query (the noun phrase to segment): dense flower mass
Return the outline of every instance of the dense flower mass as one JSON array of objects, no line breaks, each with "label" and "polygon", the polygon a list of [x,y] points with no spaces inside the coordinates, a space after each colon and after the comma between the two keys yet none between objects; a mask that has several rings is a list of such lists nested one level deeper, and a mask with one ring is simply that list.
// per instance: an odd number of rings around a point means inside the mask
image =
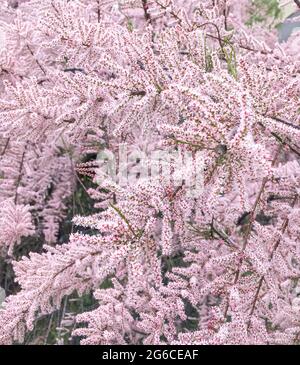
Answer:
[{"label": "dense flower mass", "polygon": [[[0,309],[0,344],[24,343],[28,333],[36,328],[38,320],[61,309],[66,298],[92,294],[97,305],[89,310],[75,310],[57,332],[64,331],[84,344],[297,344],[300,340],[300,164],[300,55],[299,32],[294,32],[285,42],[279,43],[277,31],[273,26],[275,14],[266,12],[266,24],[255,20],[257,1],[239,0],[31,0],[25,1],[7,0],[0,3],[0,263],[0,272],[12,266],[15,284]],[[92,211],[80,215],[74,206],[83,204],[87,197],[95,202]],[[72,217],[71,235],[66,239],[62,237],[62,226],[70,217],[70,209]]]}]

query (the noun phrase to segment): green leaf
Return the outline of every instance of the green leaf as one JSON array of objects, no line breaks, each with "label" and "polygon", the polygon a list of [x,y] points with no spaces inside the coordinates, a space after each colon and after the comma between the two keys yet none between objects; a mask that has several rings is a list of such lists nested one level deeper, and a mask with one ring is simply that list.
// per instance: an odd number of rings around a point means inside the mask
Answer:
[{"label": "green leaf", "polygon": [[245,277],[253,275],[253,272],[252,271],[247,271],[243,273],[240,275],[243,277]]}]

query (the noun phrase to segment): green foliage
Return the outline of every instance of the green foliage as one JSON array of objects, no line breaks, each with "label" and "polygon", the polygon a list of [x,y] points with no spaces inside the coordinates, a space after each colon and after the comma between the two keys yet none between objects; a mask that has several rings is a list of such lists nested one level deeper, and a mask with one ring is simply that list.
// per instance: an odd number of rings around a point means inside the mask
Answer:
[{"label": "green foliage", "polygon": [[253,272],[251,271],[248,271],[244,272],[240,275],[243,277],[245,277],[253,275]]},{"label": "green foliage", "polygon": [[224,47],[223,45],[222,51],[224,56],[227,63],[227,69],[230,74],[236,79],[237,79],[237,68],[236,53],[233,45],[228,41],[227,40]]},{"label": "green foliage", "polygon": [[129,32],[133,32],[134,28],[134,26],[132,20],[129,18],[128,17],[127,24],[127,28]]},{"label": "green foliage", "polygon": [[204,39],[205,61],[205,68],[206,72],[211,72],[213,69],[213,61],[211,53],[209,49],[206,44],[206,36]]},{"label": "green foliage", "polygon": [[198,329],[199,325],[199,315],[197,311],[193,305],[187,300],[184,301],[185,308],[185,312],[187,315],[187,319],[181,323],[180,327],[180,331],[184,331],[186,330],[191,331],[195,331]]},{"label": "green foliage", "polygon": [[71,296],[64,298],[62,308],[49,315],[46,315],[37,319],[34,330],[27,334],[24,343],[28,345],[53,345],[57,344],[57,340],[59,340],[61,344],[79,344],[79,339],[75,338],[71,339],[71,333],[77,326],[81,328],[81,324],[77,324],[72,320],[68,326],[62,324],[62,321],[67,314],[76,314],[93,310],[97,307],[97,303],[92,294],[88,292],[79,298],[75,291]]},{"label": "green foliage", "polygon": [[279,6],[279,1],[277,0],[252,0],[251,2],[249,14],[250,16],[247,22],[246,23],[247,25],[252,26],[256,23],[266,23],[271,17],[272,21],[271,25],[273,24],[275,20],[280,19],[281,15],[282,17],[282,12]]}]

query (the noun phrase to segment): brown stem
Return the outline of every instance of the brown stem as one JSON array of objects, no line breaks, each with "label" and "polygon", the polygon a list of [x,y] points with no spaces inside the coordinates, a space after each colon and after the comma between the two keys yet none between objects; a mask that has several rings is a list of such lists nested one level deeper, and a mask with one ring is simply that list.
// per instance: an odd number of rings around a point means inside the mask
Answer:
[{"label": "brown stem", "polygon": [[278,117],[274,116],[270,117],[270,118],[276,121],[291,127],[296,129],[299,130],[300,130],[300,126],[298,126],[290,122],[284,120]]},{"label": "brown stem", "polygon": [[100,22],[101,17],[100,4],[100,0],[97,1],[98,5],[97,14],[97,20],[99,24]]},{"label": "brown stem", "polygon": [[151,24],[151,17],[148,10],[148,5],[147,0],[142,0],[142,5],[144,13],[144,17],[147,23]]},{"label": "brown stem", "polygon": [[5,154],[6,150],[8,147],[10,139],[10,137],[8,137],[4,146],[3,152],[2,150],[0,157],[1,156],[3,156]]},{"label": "brown stem", "polygon": [[[251,317],[253,314],[255,310],[259,295],[264,279],[264,276],[263,274],[260,278],[259,282],[254,299],[252,305],[250,313],[250,317],[247,325],[247,329],[249,329],[251,324]],[[286,230],[288,226],[289,220],[290,219],[286,218],[283,223],[281,229],[281,236],[276,242],[272,250],[269,259],[269,263],[273,258],[274,254],[278,247],[281,241],[281,239]],[[291,205],[292,209],[294,207],[297,201],[298,196],[296,195]]]},{"label": "brown stem", "polygon": [[230,237],[224,232],[217,227],[216,226],[214,223],[214,219],[211,224],[211,228],[212,232],[216,233],[228,246],[233,247],[237,249],[238,249],[238,245],[232,241]]},{"label": "brown stem", "polygon": [[19,170],[19,173],[16,184],[16,191],[14,201],[15,204],[17,204],[18,196],[18,189],[21,182],[22,175],[22,171],[23,167],[25,154],[26,148],[26,146],[22,154]]},{"label": "brown stem", "polygon": [[197,27],[197,28],[201,28],[206,26],[209,25],[213,26],[216,29],[217,33],[217,37],[213,37],[208,34],[205,34],[209,37],[214,38],[217,40],[218,40],[219,44],[221,49],[223,50],[223,44],[224,40],[222,39],[220,31],[217,25],[212,22],[207,22],[202,24],[198,26]]},{"label": "brown stem", "polygon": [[[273,137],[277,139],[277,141],[281,143],[283,145],[289,147],[289,148],[291,151],[299,156],[300,156],[300,149],[299,147],[294,145],[294,146],[290,143],[285,140],[280,136],[276,133],[272,131],[270,131],[270,133]],[[263,124],[264,123],[259,122],[258,123],[262,128],[267,129]]]},{"label": "brown stem", "polygon": [[[247,246],[249,239],[252,227],[255,219],[257,207],[258,207],[260,201],[266,185],[269,179],[269,177],[264,177],[262,183],[261,187],[258,194],[253,207],[250,214],[249,223],[248,223],[243,245],[241,252],[243,253],[245,250]],[[233,285],[235,285],[237,282],[239,278],[240,274],[240,268],[244,260],[242,259],[238,268],[235,274]],[[280,145],[278,149],[272,162],[272,166],[274,166],[280,153],[282,146]],[[229,307],[229,299],[227,296],[227,300],[224,313],[224,316],[226,319],[228,311]]]},{"label": "brown stem", "polygon": [[224,9],[224,27],[227,32],[228,30],[228,8],[226,0],[225,0]]},{"label": "brown stem", "polygon": [[46,75],[46,71],[45,70],[38,60],[36,59],[34,54],[29,45],[27,43],[27,48],[33,57],[36,63],[44,74],[45,75]]}]

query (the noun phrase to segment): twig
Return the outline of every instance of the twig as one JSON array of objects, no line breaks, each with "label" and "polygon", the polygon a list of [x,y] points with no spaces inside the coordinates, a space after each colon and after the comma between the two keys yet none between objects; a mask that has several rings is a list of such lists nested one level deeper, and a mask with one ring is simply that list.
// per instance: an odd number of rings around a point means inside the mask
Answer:
[{"label": "twig", "polygon": [[27,48],[33,57],[35,61],[41,70],[44,74],[45,75],[46,75],[46,71],[45,70],[38,60],[36,58],[33,52],[28,44],[27,43]]},{"label": "twig", "polygon": [[137,235],[131,225],[129,221],[119,208],[112,204],[112,203],[108,204],[117,212],[120,217],[124,220],[128,227],[135,237],[137,237]]},{"label": "twig", "polygon": [[[251,324],[251,317],[253,314],[255,310],[259,295],[265,276],[263,274],[260,278],[259,282],[254,299],[252,305],[250,312],[250,317],[247,325],[247,329],[249,329]],[[274,254],[278,247],[281,241],[281,239],[286,230],[288,226],[289,220],[289,218],[286,218],[282,225],[281,230],[281,236],[276,242],[272,250],[269,259],[269,263],[273,258]],[[294,207],[297,201],[298,196],[296,194],[291,205],[292,209]]]},{"label": "twig", "polygon": [[217,33],[217,37],[212,37],[211,35],[207,34],[205,34],[209,37],[217,39],[219,43],[220,47],[223,53],[224,48],[223,43],[224,42],[226,41],[221,37],[220,31],[217,25],[212,22],[207,22],[197,26],[197,28],[201,28],[206,26],[209,25],[213,26],[216,29]]},{"label": "twig", "polygon": [[[240,252],[244,252],[247,246],[249,239],[251,231],[255,218],[256,211],[263,193],[266,185],[269,180],[269,176],[263,178],[262,184],[258,194],[255,201],[254,205],[250,213],[249,222],[247,226],[247,227],[243,244],[242,251]],[[233,284],[234,285],[236,284],[239,278],[240,274],[240,267],[244,260],[242,259],[240,264],[235,274],[235,276]],[[274,166],[281,151],[282,146],[280,145],[278,149],[272,162],[272,166]],[[227,298],[224,314],[225,319],[227,316],[228,311],[229,307],[229,298]]]},{"label": "twig", "polygon": [[48,325],[47,331],[44,338],[44,346],[45,344],[46,346],[47,342],[51,328],[52,327],[53,317],[54,313],[52,313],[50,317],[50,319]]},{"label": "twig", "polygon": [[227,0],[225,0],[224,3],[224,27],[227,32],[228,30],[228,11]]},{"label": "twig", "polygon": [[144,13],[144,17],[147,23],[151,24],[151,17],[148,10],[148,5],[147,0],[142,0],[142,5]]},{"label": "twig", "polygon": [[97,20],[99,24],[100,22],[101,17],[100,4],[100,0],[97,1],[98,5],[97,14]]},{"label": "twig", "polygon": [[[270,131],[271,135],[278,140],[281,144],[286,146],[289,147],[290,150],[299,156],[300,156],[300,148],[298,151],[297,146],[294,146],[290,143],[285,140],[280,136],[276,133],[272,131]],[[258,124],[265,129],[267,129],[267,128],[263,123],[259,122]]]},{"label": "twig", "polygon": [[238,249],[238,245],[232,241],[230,237],[223,231],[217,227],[215,226],[214,221],[215,221],[213,217],[211,224],[211,230],[219,236],[228,246],[233,247],[237,249]]},{"label": "twig", "polygon": [[8,137],[5,144],[3,151],[2,151],[0,156],[3,156],[5,154],[6,150],[8,147],[10,139],[10,137]]},{"label": "twig", "polygon": [[295,125],[292,123],[284,120],[278,117],[274,116],[270,117],[270,118],[276,121],[291,127],[296,129],[299,130],[300,130],[300,126]]},{"label": "twig", "polygon": [[22,171],[23,167],[25,154],[26,148],[25,146],[23,153],[22,154],[19,170],[19,173],[16,184],[16,191],[14,201],[15,204],[17,204],[18,196],[18,189],[21,182],[22,175]]}]

